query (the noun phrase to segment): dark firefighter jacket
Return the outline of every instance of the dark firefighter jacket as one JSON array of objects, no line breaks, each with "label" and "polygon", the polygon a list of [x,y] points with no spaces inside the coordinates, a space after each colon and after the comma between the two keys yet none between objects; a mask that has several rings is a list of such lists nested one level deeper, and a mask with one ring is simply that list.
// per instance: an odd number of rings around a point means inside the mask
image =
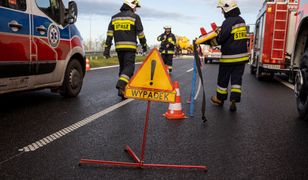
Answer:
[{"label": "dark firefighter jacket", "polygon": [[110,48],[112,45],[112,40],[114,36],[114,38],[116,51],[136,51],[137,47],[137,35],[142,46],[147,46],[146,43],[146,39],[143,30],[143,26],[140,18],[139,15],[135,14],[131,8],[128,5],[124,4],[121,8],[121,12],[120,12],[112,17],[111,21],[108,28],[107,37],[105,46]]},{"label": "dark firefighter jacket", "polygon": [[248,52],[247,41],[247,27],[243,18],[239,16],[240,12],[238,8],[237,8],[225,14],[225,20],[218,35],[217,40],[218,44],[221,45],[221,49],[222,55],[220,62],[223,63],[244,63],[248,61],[250,56]]},{"label": "dark firefighter jacket", "polygon": [[[157,40],[160,41],[161,41],[160,52],[163,54],[173,54],[176,52],[174,52],[176,44],[176,39],[174,35],[174,34],[171,33],[167,35],[168,34],[164,33],[159,36],[158,36]],[[169,47],[166,46],[169,45]]]}]

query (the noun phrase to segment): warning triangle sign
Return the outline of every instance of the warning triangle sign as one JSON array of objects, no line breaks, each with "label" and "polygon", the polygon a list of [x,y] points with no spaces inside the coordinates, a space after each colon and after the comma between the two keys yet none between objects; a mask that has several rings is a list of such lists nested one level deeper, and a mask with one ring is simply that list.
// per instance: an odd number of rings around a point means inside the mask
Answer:
[{"label": "warning triangle sign", "polygon": [[172,91],[174,90],[172,82],[170,78],[169,74],[168,74],[163,61],[159,52],[155,47],[150,53],[142,65],[136,73],[132,78],[128,85],[132,88],[143,88],[151,90]]}]

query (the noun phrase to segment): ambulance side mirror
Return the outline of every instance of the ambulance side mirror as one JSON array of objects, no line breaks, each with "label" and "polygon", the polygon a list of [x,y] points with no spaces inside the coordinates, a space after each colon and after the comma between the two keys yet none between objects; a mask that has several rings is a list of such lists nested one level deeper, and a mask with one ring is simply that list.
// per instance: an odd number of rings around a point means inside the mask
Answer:
[{"label": "ambulance side mirror", "polygon": [[77,3],[74,1],[70,1],[68,5],[67,21],[70,24],[74,24],[77,20],[78,12]]}]

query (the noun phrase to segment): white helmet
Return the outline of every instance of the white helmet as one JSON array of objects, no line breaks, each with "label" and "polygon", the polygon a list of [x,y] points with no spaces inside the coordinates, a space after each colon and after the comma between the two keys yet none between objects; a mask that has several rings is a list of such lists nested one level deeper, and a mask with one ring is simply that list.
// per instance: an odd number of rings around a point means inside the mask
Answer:
[{"label": "white helmet", "polygon": [[217,6],[218,8],[222,8],[225,13],[226,13],[236,8],[238,8],[238,6],[236,0],[218,0],[218,4]]},{"label": "white helmet", "polygon": [[171,29],[172,27],[168,25],[164,26],[164,29]]},{"label": "white helmet", "polygon": [[133,9],[137,7],[141,7],[140,4],[140,0],[124,0],[124,4],[126,4],[132,8]]}]

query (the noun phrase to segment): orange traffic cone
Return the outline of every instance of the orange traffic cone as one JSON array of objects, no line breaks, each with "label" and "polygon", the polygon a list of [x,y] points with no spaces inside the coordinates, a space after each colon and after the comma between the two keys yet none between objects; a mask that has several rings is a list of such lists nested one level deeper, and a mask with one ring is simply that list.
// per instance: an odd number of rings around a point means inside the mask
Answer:
[{"label": "orange traffic cone", "polygon": [[187,118],[182,110],[181,100],[179,87],[179,83],[176,81],[174,84],[177,94],[176,98],[176,102],[174,103],[170,103],[169,106],[168,110],[163,116],[170,120],[176,120],[183,119]]},{"label": "orange traffic cone", "polygon": [[90,63],[90,62],[88,58],[86,58],[86,71],[90,71],[91,70]]}]

